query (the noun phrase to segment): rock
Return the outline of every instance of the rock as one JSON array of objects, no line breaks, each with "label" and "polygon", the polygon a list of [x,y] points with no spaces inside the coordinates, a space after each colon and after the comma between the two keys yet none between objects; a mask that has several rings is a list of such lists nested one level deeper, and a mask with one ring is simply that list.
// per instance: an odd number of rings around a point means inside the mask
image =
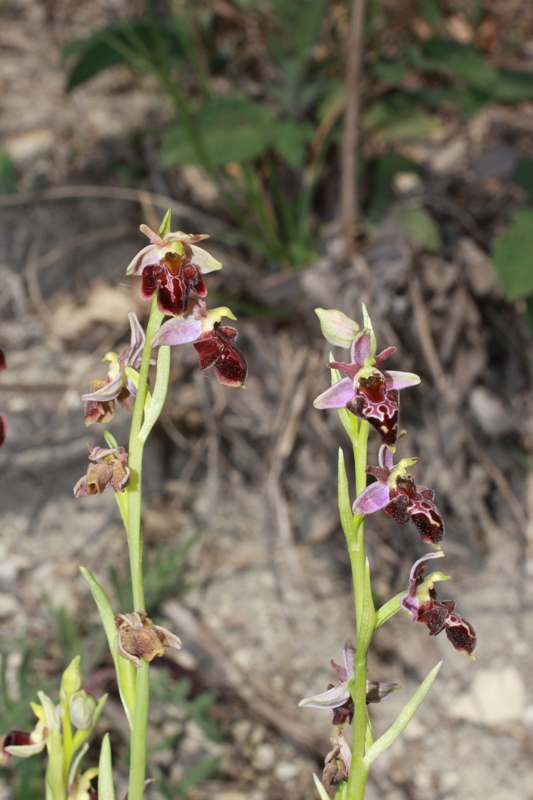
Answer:
[{"label": "rock", "polygon": [[51,129],[43,128],[37,128],[10,137],[4,141],[3,146],[16,165],[34,160],[40,156],[48,154],[52,149],[55,137],[54,133]]},{"label": "rock", "polygon": [[501,296],[502,292],[491,260],[487,254],[471,239],[464,237],[459,242],[457,253],[457,261],[465,271],[467,280],[474,294],[479,297],[494,296]]},{"label": "rock", "polygon": [[466,138],[461,136],[453,139],[436,152],[430,161],[430,167],[436,174],[441,175],[451,174],[463,171],[467,165],[467,158],[468,142]]},{"label": "rock", "polygon": [[0,594],[0,618],[7,618],[12,616],[19,611],[20,607],[20,602],[14,595],[2,592]]},{"label": "rock", "polygon": [[274,766],[276,758],[275,748],[270,743],[264,743],[257,747],[252,762],[254,769],[261,772],[269,772]]},{"label": "rock", "polygon": [[520,159],[520,152],[504,143],[495,147],[490,148],[484,151],[472,161],[472,167],[480,178],[501,178],[508,177],[515,169]]},{"label": "rock", "polygon": [[477,386],[471,392],[469,398],[470,407],[484,433],[492,437],[498,437],[511,432],[516,429],[513,420],[504,404],[499,397],[483,386]]},{"label": "rock", "polygon": [[474,680],[470,692],[461,695],[447,707],[450,716],[479,724],[490,725],[495,725],[507,722],[517,722],[522,720],[524,710],[525,690],[523,679],[515,667],[510,665],[500,669],[491,669],[480,671]]}]

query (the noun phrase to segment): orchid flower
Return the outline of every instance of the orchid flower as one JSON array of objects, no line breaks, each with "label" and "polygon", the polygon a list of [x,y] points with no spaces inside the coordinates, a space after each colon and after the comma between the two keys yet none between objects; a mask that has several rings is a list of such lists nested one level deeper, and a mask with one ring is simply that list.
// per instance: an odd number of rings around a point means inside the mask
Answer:
[{"label": "orchid flower", "polygon": [[131,375],[132,371],[136,371],[141,363],[143,349],[145,341],[145,333],[135,313],[128,313],[131,333],[130,345],[118,355],[113,352],[107,353],[102,360],[110,362],[107,381],[96,379],[91,382],[91,391],[81,396],[84,401],[85,424],[88,426],[96,422],[106,422],[114,416],[116,399],[128,412],[133,409],[136,393],[136,384]]},{"label": "orchid flower", "polygon": [[245,358],[235,343],[237,332],[234,328],[220,325],[222,317],[236,319],[228,307],[222,307],[207,311],[205,304],[202,300],[188,300],[186,313],[169,320],[162,325],[152,341],[152,346],[192,343],[198,355],[200,371],[214,366],[214,374],[218,381],[225,385],[239,387],[243,386],[247,375],[247,366]]},{"label": "orchid flower", "polygon": [[366,472],[374,476],[377,480],[362,491],[353,504],[353,513],[358,514],[367,514],[382,509],[399,524],[403,524],[411,520],[419,532],[423,541],[438,547],[444,535],[444,525],[442,517],[434,503],[435,491],[426,487],[416,485],[412,476],[407,473],[407,467],[414,465],[419,460],[415,458],[404,458],[395,467],[393,463],[393,453],[383,444],[379,451],[379,467],[367,467]]},{"label": "orchid flower", "polygon": [[[332,725],[343,725],[346,721],[351,722],[354,711],[354,706],[350,690],[350,681],[354,678],[355,650],[350,641],[346,641],[343,648],[344,667],[332,660],[330,663],[340,682],[338,686],[330,685],[326,692],[300,700],[299,707],[307,706],[317,708],[333,709]],[[366,703],[379,703],[393,691],[401,687],[395,683],[386,683],[367,680],[366,685]]]},{"label": "orchid flower", "polygon": [[222,265],[204,250],[196,246],[196,242],[210,238],[206,235],[187,234],[180,231],[168,233],[161,237],[147,226],[143,224],[139,228],[150,240],[151,244],[142,249],[133,259],[127,268],[126,275],[142,276],[141,296],[149,299],[158,289],[158,306],[161,312],[171,315],[180,315],[186,311],[189,296],[191,289],[200,297],[207,296],[207,289],[202,278],[202,274],[221,269]]},{"label": "orchid flower", "polygon": [[352,757],[351,750],[344,737],[342,730],[340,728],[337,732],[337,739],[330,739],[333,748],[327,755],[325,759],[325,765],[322,778],[324,786],[327,791],[343,782],[348,780]]},{"label": "orchid flower", "polygon": [[120,655],[129,660],[137,667],[141,666],[141,657],[150,662],[155,657],[163,656],[165,648],[181,649],[182,644],[179,638],[174,634],[162,627],[154,625],[144,610],[127,614],[118,614],[115,618],[115,625],[118,631],[117,648]]},{"label": "orchid flower", "polygon": [[466,654],[471,657],[476,646],[477,640],[474,629],[470,623],[455,612],[455,602],[451,600],[439,601],[434,583],[450,579],[441,572],[434,572],[426,576],[427,565],[422,563],[427,560],[437,558],[444,555],[441,551],[427,554],[416,561],[411,570],[408,591],[400,600],[400,605],[402,609],[412,616],[412,620],[426,624],[430,635],[435,636],[445,630],[448,638],[455,649]]},{"label": "orchid flower", "polygon": [[59,726],[59,707],[55,706],[49,697],[42,692],[37,693],[42,705],[32,702],[30,706],[38,720],[33,730],[29,732],[17,730],[12,730],[0,738],[0,765],[6,764],[13,756],[26,758],[43,751],[46,745],[48,735],[54,726]]},{"label": "orchid flower", "polygon": [[102,448],[97,446],[92,449],[89,443],[89,460],[96,462],[88,467],[87,474],[78,481],[73,491],[76,498],[92,495],[101,494],[109,483],[115,492],[123,492],[130,480],[130,471],[127,465],[128,455],[122,446],[115,448]]},{"label": "orchid flower", "polygon": [[[378,369],[382,362],[395,352],[396,347],[389,347],[376,355],[376,343],[370,320],[365,313],[366,327],[354,333],[350,346],[351,356],[351,363],[333,361],[328,364],[328,368],[342,371],[347,377],[341,379],[315,399],[314,406],[319,409],[346,407],[350,411],[357,416],[368,421],[380,434],[383,443],[394,450],[398,435],[399,401],[399,391],[406,388],[420,383],[420,377],[412,373]],[[329,329],[324,322],[324,315],[329,314],[329,327],[336,332],[325,337],[336,344],[344,343],[345,347],[351,332],[358,328],[355,322],[351,330],[347,324],[333,324],[333,315],[341,312],[318,310],[322,312],[321,321],[323,331]]]}]

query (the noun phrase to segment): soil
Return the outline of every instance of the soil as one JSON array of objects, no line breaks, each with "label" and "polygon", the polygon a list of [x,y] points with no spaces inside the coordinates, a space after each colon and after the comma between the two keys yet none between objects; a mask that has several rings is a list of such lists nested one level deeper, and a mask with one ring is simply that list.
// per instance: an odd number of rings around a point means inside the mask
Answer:
[{"label": "soil", "polygon": [[[193,348],[175,348],[167,408],[146,449],[144,530],[149,562],[168,558],[200,531],[188,554],[185,578],[159,592],[157,620],[181,636],[185,649],[163,659],[172,679],[188,677],[193,697],[207,689],[216,695],[213,715],[223,734],[217,742],[166,700],[155,698],[150,731],[154,766],[176,782],[206,757],[219,756],[217,770],[187,793],[192,800],[270,800],[314,797],[312,773],[320,775],[332,732],[328,712],[296,708],[300,698],[323,691],[334,678],[329,659],[341,660],[343,642],[354,637],[351,577],[336,501],[337,450],[341,446],[350,462],[346,436],[335,413],[313,410],[312,400],[329,385],[328,354],[313,308],[337,308],[360,320],[362,301],[369,308],[380,347],[397,346],[390,368],[420,373],[422,386],[402,392],[402,423],[409,435],[399,446],[400,456],[419,456],[415,479],[433,489],[446,522],[444,573],[451,575],[446,592],[479,635],[475,662],[454,651],[443,635],[430,639],[426,628],[398,614],[375,636],[368,677],[401,683],[402,690],[371,710],[375,736],[385,731],[430,669],[443,658],[440,676],[402,738],[375,763],[369,784],[368,800],[490,800],[531,798],[530,768],[533,739],[532,657],[533,474],[522,465],[533,447],[532,332],[517,307],[505,305],[488,254],[492,237],[520,197],[508,179],[517,154],[533,150],[530,134],[533,106],[488,107],[468,121],[450,119],[434,139],[405,148],[423,169],[422,199],[439,223],[445,244],[438,254],[413,253],[392,215],[352,261],[342,261],[339,232],[331,225],[323,239],[321,259],[296,273],[263,273],[255,261],[216,240],[226,221],[182,183],[156,169],[149,148],[134,155],[130,137],[149,117],[163,120],[169,112],[149,81],[140,87],[122,67],[109,71],[67,96],[59,44],[129,10],[131,3],[42,3],[26,0],[3,17],[0,137],[17,166],[19,190],[34,193],[0,201],[0,342],[7,354],[8,369],[0,375],[0,404],[9,432],[0,454],[0,613],[3,657],[12,684],[26,646],[38,647],[34,668],[48,686],[57,681],[64,655],[58,630],[73,645],[61,608],[80,630],[87,682],[98,692],[113,691],[98,731],[111,730],[119,750],[125,724],[104,648],[97,646],[98,617],[77,566],[85,565],[110,589],[110,568],[120,568],[126,557],[125,539],[112,493],[74,501],[72,487],[87,467],[87,441],[101,445],[100,430],[84,428],[81,395],[95,377],[105,377],[102,354],[121,348],[128,338],[127,311],[135,310],[145,322],[149,303],[140,298],[137,280],[124,278],[125,266],[145,243],[137,227],[143,219],[154,227],[168,204],[173,206],[175,228],[212,233],[208,248],[225,266],[210,282],[213,305],[218,294],[262,306],[262,315],[238,313],[239,344],[251,367],[245,390],[229,390],[198,370]],[[367,545],[377,602],[405,589],[411,564],[427,550],[414,529],[377,514],[367,520]],[[120,410],[108,429],[125,445],[130,419]],[[0,778],[0,799],[11,798],[12,766]],[[125,795],[125,769],[118,765],[117,798]],[[146,791],[150,800],[166,796],[154,785]],[[130,180],[140,157],[142,178]],[[377,437],[371,438],[371,455],[377,459]],[[157,199],[171,189],[173,200]]]}]

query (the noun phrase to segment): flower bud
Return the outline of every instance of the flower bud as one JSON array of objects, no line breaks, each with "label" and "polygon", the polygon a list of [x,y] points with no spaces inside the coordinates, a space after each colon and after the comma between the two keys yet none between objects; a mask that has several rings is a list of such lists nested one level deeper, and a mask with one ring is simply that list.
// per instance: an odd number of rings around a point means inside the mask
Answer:
[{"label": "flower bud", "polygon": [[96,700],[83,689],[75,692],[71,697],[69,706],[71,723],[79,730],[89,730],[93,725],[96,706]]},{"label": "flower bud", "polygon": [[80,666],[80,655],[76,656],[65,670],[63,674],[61,682],[60,695],[62,701],[68,701],[73,694],[81,689],[83,685],[83,678]]},{"label": "flower bud", "polygon": [[346,349],[350,348],[359,330],[358,324],[352,320],[343,313],[337,310],[329,310],[318,308],[314,310],[319,318],[322,334],[328,342]]}]

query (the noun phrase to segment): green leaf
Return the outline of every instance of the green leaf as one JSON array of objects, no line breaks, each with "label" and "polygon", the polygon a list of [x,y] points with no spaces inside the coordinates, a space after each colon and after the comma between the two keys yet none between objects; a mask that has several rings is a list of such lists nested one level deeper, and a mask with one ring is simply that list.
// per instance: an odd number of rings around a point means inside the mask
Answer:
[{"label": "green leaf", "polygon": [[376,629],[397,613],[400,609],[400,599],[406,592],[401,592],[384,604],[376,613],[375,626]]},{"label": "green leaf", "polygon": [[533,158],[529,156],[525,156],[520,159],[511,177],[515,184],[524,189],[527,193],[530,200],[533,200]]},{"label": "green leaf", "polygon": [[440,248],[442,243],[439,229],[432,215],[425,208],[414,208],[407,206],[397,206],[394,210],[394,215],[398,225],[404,232],[409,242],[416,250],[420,251],[437,252]]},{"label": "green leaf", "polygon": [[[269,143],[269,129],[275,120],[272,111],[263,104],[243,98],[226,95],[220,95],[212,98],[195,114],[192,121],[196,134],[200,137],[201,145],[211,165],[218,166],[231,162],[240,162],[251,159],[264,152]],[[173,128],[164,140],[160,153],[160,159],[163,166],[170,166],[182,164],[203,164],[197,145],[184,125],[179,124]]]},{"label": "green leaf", "polygon": [[314,131],[313,127],[310,123],[287,120],[277,120],[273,124],[269,134],[270,141],[272,148],[280,154],[289,165],[296,169],[301,167],[305,159],[307,145],[311,141]]},{"label": "green leaf", "polygon": [[8,152],[2,147],[0,147],[0,194],[10,194],[17,191],[17,174],[15,166]]},{"label": "green leaf", "polygon": [[355,533],[354,516],[352,512],[350,498],[348,482],[344,460],[343,450],[339,447],[338,458],[338,505],[341,523],[348,545],[354,541]]},{"label": "green leaf", "polygon": [[422,52],[422,68],[452,77],[461,78],[473,88],[491,93],[497,78],[497,72],[489,66],[482,54],[477,51],[470,45],[446,39],[435,38],[428,41],[425,45]]},{"label": "green leaf", "polygon": [[496,238],[493,248],[493,261],[501,285],[507,300],[512,301],[525,297],[533,292],[533,208],[517,210],[512,216],[510,226]]},{"label": "green leaf", "polygon": [[162,239],[166,235],[171,232],[171,222],[172,214],[171,209],[168,209],[163,218],[160,225],[157,233]]},{"label": "green leaf", "polygon": [[496,79],[491,89],[491,94],[494,99],[506,103],[516,103],[533,97],[533,72],[526,71],[498,69]]},{"label": "green leaf", "polygon": [[182,792],[194,786],[212,774],[216,768],[220,760],[221,756],[214,756],[204,760],[189,770],[186,776],[181,780],[177,784],[174,788],[179,791]]},{"label": "green leaf", "polygon": [[142,427],[139,433],[139,439],[145,443],[163,408],[165,402],[168,389],[171,359],[171,348],[167,345],[161,345],[159,349],[157,364],[156,380],[152,397],[150,404],[147,409]]},{"label": "green leaf", "polygon": [[112,759],[110,742],[108,733],[106,733],[102,741],[100,753],[98,772],[98,796],[99,800],[115,800],[115,795],[113,783],[112,766]]},{"label": "green leaf", "polygon": [[316,774],[313,773],[313,779],[318,792],[319,796],[321,800],[330,800],[329,796],[325,788],[322,783],[319,779]]},{"label": "green leaf", "polygon": [[405,94],[393,97],[390,102],[375,102],[364,112],[363,117],[364,126],[375,139],[384,143],[392,143],[409,139],[425,139],[437,130],[440,124],[437,118],[426,112],[419,104],[419,100],[416,96]]},{"label": "green leaf", "polygon": [[395,721],[391,726],[374,744],[366,754],[364,760],[369,767],[376,759],[380,755],[393,744],[393,743],[403,731],[426,696],[442,665],[442,661],[440,661],[427,676],[410,700],[402,710]]},{"label": "green leaf", "polygon": [[135,705],[136,685],[135,668],[129,660],[119,656],[117,649],[117,633],[112,609],[106,593],[88,569],[80,566],[80,571],[88,582],[99,612],[106,635],[115,666],[120,695],[131,729]]},{"label": "green leaf", "polygon": [[[176,22],[171,23],[142,18],[118,21],[97,31],[88,38],[72,40],[63,47],[63,57],[75,61],[68,75],[66,90],[70,91],[91,79],[104,70],[121,63],[131,63],[134,59],[136,51],[139,55],[145,47],[151,53],[160,45],[174,62],[185,56]],[[131,58],[127,58],[126,51],[131,53]]]}]

